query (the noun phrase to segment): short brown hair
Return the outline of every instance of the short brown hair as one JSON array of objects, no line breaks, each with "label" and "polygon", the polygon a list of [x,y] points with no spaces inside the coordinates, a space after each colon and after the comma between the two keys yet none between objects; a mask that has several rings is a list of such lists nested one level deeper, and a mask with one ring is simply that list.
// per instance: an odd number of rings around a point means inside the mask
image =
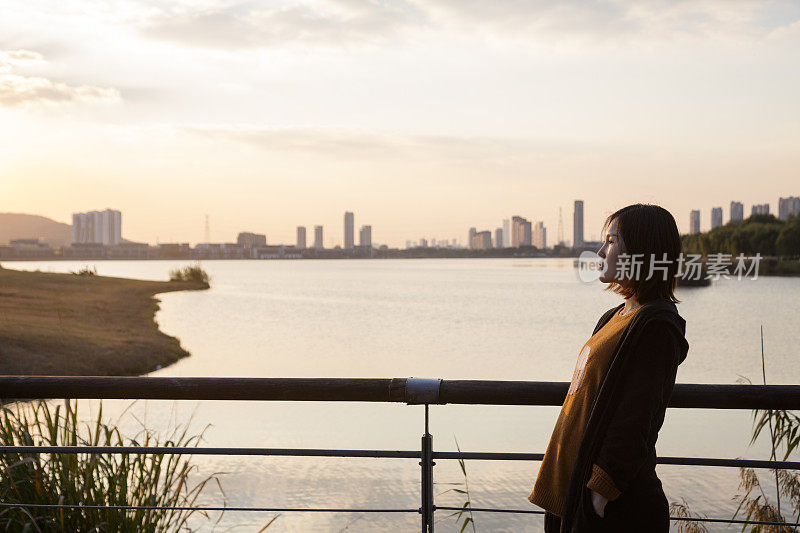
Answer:
[{"label": "short brown hair", "polygon": [[[671,213],[658,205],[637,203],[619,209],[607,218],[601,231],[602,236],[615,218],[628,255],[642,254],[641,275],[637,278],[629,278],[629,286],[624,286],[616,281],[611,281],[606,288],[626,298],[633,296],[641,304],[660,298],[668,299],[676,303],[681,302],[674,295],[677,280],[678,260],[682,250],[682,243],[675,219]],[[661,262],[665,255],[668,262],[666,266],[667,272],[666,280],[662,272],[654,271],[650,279],[645,279],[650,271],[652,259]]]}]

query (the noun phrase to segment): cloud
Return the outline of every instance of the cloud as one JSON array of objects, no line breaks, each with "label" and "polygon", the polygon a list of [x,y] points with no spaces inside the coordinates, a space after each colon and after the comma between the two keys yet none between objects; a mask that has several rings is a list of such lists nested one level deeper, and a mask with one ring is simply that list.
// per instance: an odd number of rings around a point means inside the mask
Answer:
[{"label": "cloud", "polygon": [[120,99],[119,91],[115,89],[90,86],[71,86],[64,83],[53,81],[43,77],[25,76],[10,73],[15,65],[33,62],[40,63],[44,62],[42,55],[35,51],[23,50],[0,51],[0,106],[7,107],[23,107],[47,103],[68,103],[89,100],[98,100],[115,101]]},{"label": "cloud", "polygon": [[31,61],[40,62],[44,60],[40,53],[33,51],[19,49],[21,50],[12,50],[0,51],[0,60],[4,59],[11,62],[18,61]]},{"label": "cloud", "polygon": [[346,44],[352,42],[374,42],[381,41],[403,29],[414,21],[419,22],[422,13],[406,2],[380,2],[376,0],[325,0],[321,2],[297,4],[274,9],[248,8],[235,5],[195,11],[180,9],[162,13],[149,19],[143,30],[146,36],[195,46],[228,49],[236,49],[279,46],[290,44]]},{"label": "cloud", "polygon": [[41,55],[35,52],[24,50],[8,50],[6,51],[0,50],[0,73],[10,72],[15,64],[19,62],[32,61],[38,62],[42,61]]},{"label": "cloud", "polygon": [[533,0],[522,2],[497,2],[489,0],[412,0],[425,6],[430,20],[445,26],[454,26],[533,41],[558,41],[568,39],[590,42],[606,41],[613,42],[675,41],[686,39],[761,39],[767,37],[772,30],[800,17],[800,5],[787,1],[744,0],[733,2],[722,0],[595,0],[564,0],[557,2],[542,0]]},{"label": "cloud", "polygon": [[469,36],[480,35],[529,43],[546,43],[572,41],[594,44],[601,42],[626,44],[640,42],[714,38],[721,39],[759,39],[767,37],[771,32],[800,18],[800,6],[787,1],[667,0],[535,0],[508,2],[488,0],[323,0],[291,4],[277,9],[248,8],[246,4],[223,5],[205,10],[180,9],[163,12],[149,19],[143,30],[149,37],[195,46],[226,49],[273,47],[295,44],[320,45],[339,45],[364,42],[382,42],[407,35],[416,30],[450,31]]},{"label": "cloud", "polygon": [[479,137],[465,137],[441,135],[412,135],[358,130],[319,128],[284,128],[233,125],[229,126],[179,126],[182,131],[210,138],[244,143],[261,150],[306,155],[328,155],[369,159],[376,158],[434,157],[461,160],[492,158],[510,159],[536,157],[543,154],[568,154],[598,149],[596,145],[564,141],[541,141]]}]

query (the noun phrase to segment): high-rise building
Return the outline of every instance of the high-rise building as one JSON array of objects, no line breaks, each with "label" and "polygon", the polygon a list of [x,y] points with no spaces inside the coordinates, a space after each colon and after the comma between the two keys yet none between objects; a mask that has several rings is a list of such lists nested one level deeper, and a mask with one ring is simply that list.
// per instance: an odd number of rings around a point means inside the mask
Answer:
[{"label": "high-rise building", "polygon": [[345,212],[344,217],[344,249],[352,249],[354,246],[354,216],[352,212]]},{"label": "high-rise building", "polygon": [[769,203],[764,203],[766,204],[754,204],[751,209],[751,216],[757,214],[769,214]]},{"label": "high-rise building", "polygon": [[240,232],[237,237],[237,244],[245,248],[253,248],[259,246],[266,246],[266,235],[262,234],[257,234],[249,232]]},{"label": "high-rise building", "polygon": [[428,242],[427,239],[423,238],[421,238],[420,241],[420,247],[425,248],[429,247],[428,246]]},{"label": "high-rise building", "polygon": [[723,214],[722,207],[713,207],[711,210],[711,229],[722,226],[723,224]]},{"label": "high-rise building", "polygon": [[503,247],[510,247],[511,237],[511,228],[509,219],[504,219],[503,222],[503,244],[502,242]]},{"label": "high-rise building", "polygon": [[410,240],[406,240],[406,249],[408,249],[412,248],[412,242]]},{"label": "high-rise building", "polygon": [[573,227],[573,248],[579,248],[584,246],[584,206],[583,200],[574,200]]},{"label": "high-rise building", "polygon": [[742,221],[744,217],[743,216],[744,209],[742,203],[737,201],[731,201],[730,206],[730,217],[729,221]]},{"label": "high-rise building", "polygon": [[115,245],[122,243],[121,230],[121,212],[117,210],[107,209],[101,212],[99,211],[92,211],[85,213],[74,213],[71,231],[71,240],[73,244],[92,244]]},{"label": "high-rise building", "polygon": [[543,221],[538,221],[534,227],[533,232],[533,240],[532,244],[539,249],[542,250],[546,248],[546,229],[543,224]]},{"label": "high-rise building", "polygon": [[296,247],[299,249],[306,249],[307,244],[306,235],[306,226],[297,226],[297,232]]},{"label": "high-rise building", "polygon": [[504,246],[504,233],[503,228],[496,228],[495,233],[495,240],[494,242],[495,248],[503,248]]},{"label": "high-rise building", "polygon": [[692,210],[690,213],[690,234],[700,233],[700,210]]},{"label": "high-rise building", "polygon": [[88,230],[88,214],[84,213],[73,213],[72,217],[71,236],[71,244],[85,243],[89,243]]},{"label": "high-rise building", "polygon": [[516,216],[512,217],[511,230],[512,235],[511,240],[511,247],[529,246],[532,244],[531,227],[531,222],[522,217]]},{"label": "high-rise building", "polygon": [[778,209],[778,219],[786,221],[790,215],[800,216],[800,197],[795,197],[791,196],[785,198],[783,197],[779,198]]},{"label": "high-rise building", "polygon": [[473,237],[471,248],[475,250],[484,250],[492,248],[491,231],[484,231],[476,232]]},{"label": "high-rise building", "polygon": [[473,244],[475,235],[477,231],[475,227],[471,227],[469,230],[468,239],[468,245],[469,249],[473,249]]},{"label": "high-rise building", "polygon": [[372,247],[371,229],[371,225],[364,225],[360,228],[359,237],[359,245],[362,247]]},{"label": "high-rise building", "polygon": [[316,225],[314,228],[314,248],[319,250],[324,249],[323,232],[323,225]]}]

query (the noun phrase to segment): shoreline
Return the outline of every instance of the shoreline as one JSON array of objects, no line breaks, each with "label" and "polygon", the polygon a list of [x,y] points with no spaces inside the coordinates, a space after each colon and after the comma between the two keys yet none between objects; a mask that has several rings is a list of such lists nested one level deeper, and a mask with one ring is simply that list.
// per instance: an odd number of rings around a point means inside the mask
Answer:
[{"label": "shoreline", "polygon": [[[492,255],[488,253],[484,255],[421,255],[358,257],[337,257],[293,258],[289,257],[264,259],[248,258],[206,258],[205,261],[318,261],[354,260],[361,261],[401,260],[447,259],[560,259],[564,260],[573,259],[573,264],[580,258],[576,256],[504,255]],[[768,277],[800,277],[800,260],[794,259],[786,259],[775,256],[761,256],[759,264],[758,275]],[[191,258],[138,258],[134,259],[116,258],[72,258],[48,257],[46,258],[3,258],[0,262],[0,270],[3,262],[71,262],[87,264],[94,262],[119,261],[191,261]],[[731,265],[724,269],[730,276]],[[704,265],[709,261],[707,257],[700,262]],[[182,289],[171,289],[167,292]]]},{"label": "shoreline", "polygon": [[24,271],[0,268],[0,374],[11,375],[142,375],[174,363],[191,354],[180,345],[180,340],[162,332],[154,318],[160,303],[157,294],[176,291],[208,289],[207,284],[193,282],[149,281],[91,275]]}]

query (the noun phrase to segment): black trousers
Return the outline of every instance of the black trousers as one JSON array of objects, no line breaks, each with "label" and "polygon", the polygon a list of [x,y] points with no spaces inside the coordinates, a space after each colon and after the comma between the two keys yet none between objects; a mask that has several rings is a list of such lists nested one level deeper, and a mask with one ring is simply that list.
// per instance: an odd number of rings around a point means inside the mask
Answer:
[{"label": "black trousers", "polygon": [[[616,499],[606,503],[603,518],[596,514],[593,508],[587,510],[591,515],[592,533],[639,533],[643,532],[654,533],[668,533],[670,528],[669,505],[659,480],[653,471],[651,475],[646,476],[646,481],[630,487]],[[559,516],[545,511],[544,520],[544,533],[559,533],[561,525],[561,520]]]}]

